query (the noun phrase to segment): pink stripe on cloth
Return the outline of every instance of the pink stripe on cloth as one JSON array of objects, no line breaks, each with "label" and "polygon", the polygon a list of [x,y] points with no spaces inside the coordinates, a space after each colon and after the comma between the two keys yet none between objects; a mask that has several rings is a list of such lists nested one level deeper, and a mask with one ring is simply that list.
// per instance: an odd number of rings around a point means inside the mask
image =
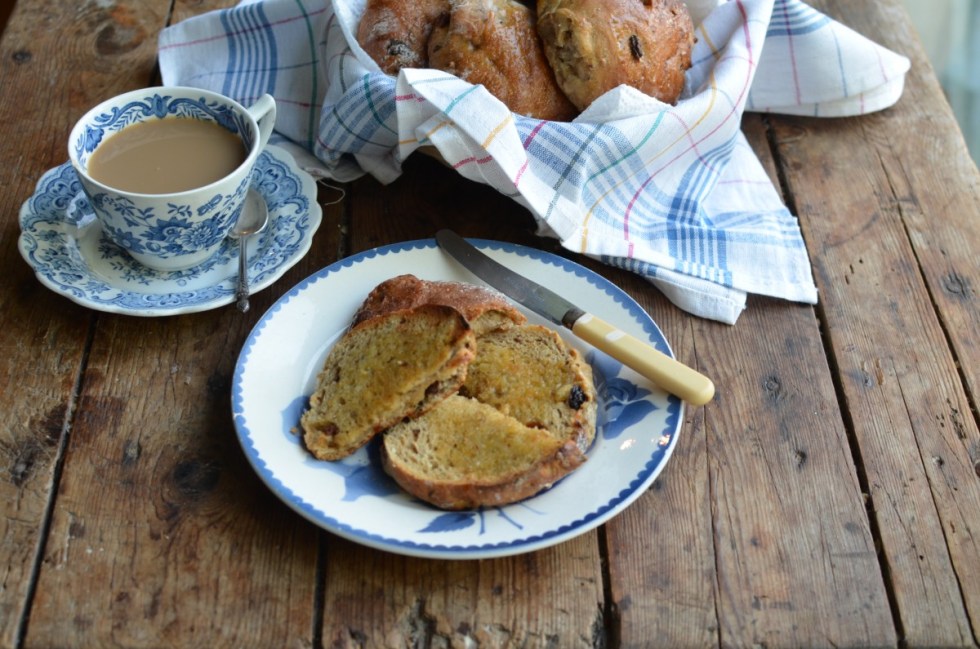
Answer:
[{"label": "pink stripe on cloth", "polygon": [[183,42],[176,42],[159,46],[158,52],[163,52],[169,50],[195,46],[218,41],[227,41],[229,36],[233,36],[251,33],[258,31],[265,31],[270,27],[274,27],[291,23],[300,20],[307,20],[311,17],[325,13],[328,9],[322,8],[317,10],[285,19],[268,23],[268,25],[261,25],[245,29],[236,30],[229,32],[223,32],[206,38],[202,38]]},{"label": "pink stripe on cloth", "polygon": [[468,164],[474,163],[479,165],[488,163],[493,161],[493,156],[487,156],[483,158],[471,157],[463,159],[452,165],[452,169],[458,169]]},{"label": "pink stripe on cloth", "polygon": [[[523,143],[523,146],[525,153],[534,139],[544,126],[546,122],[540,121],[525,139]],[[514,187],[519,187],[522,178],[529,166],[530,161],[527,158],[521,166],[513,181]]]},{"label": "pink stripe on cloth", "polygon": [[541,130],[545,124],[545,121],[540,121],[525,139],[523,143],[523,147],[526,151],[533,140]]},{"label": "pink stripe on cloth", "polygon": [[518,172],[514,180],[514,186],[519,187],[521,180],[529,165],[529,160],[525,160]]},{"label": "pink stripe on cloth", "polygon": [[[799,71],[796,60],[796,55],[794,46],[792,29],[788,29],[786,36],[793,79],[795,100],[796,104],[802,104],[801,90],[799,78]],[[782,13],[786,21],[789,22],[789,15],[787,5],[783,3],[782,8]]]}]

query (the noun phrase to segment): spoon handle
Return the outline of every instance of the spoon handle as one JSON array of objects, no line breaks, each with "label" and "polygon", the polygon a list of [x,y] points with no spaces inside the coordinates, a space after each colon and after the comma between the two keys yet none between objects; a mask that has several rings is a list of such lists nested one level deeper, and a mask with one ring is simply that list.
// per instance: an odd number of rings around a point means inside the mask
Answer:
[{"label": "spoon handle", "polygon": [[247,274],[246,244],[247,236],[242,236],[239,240],[239,268],[236,295],[238,310],[243,313],[247,312],[249,308],[249,290]]}]

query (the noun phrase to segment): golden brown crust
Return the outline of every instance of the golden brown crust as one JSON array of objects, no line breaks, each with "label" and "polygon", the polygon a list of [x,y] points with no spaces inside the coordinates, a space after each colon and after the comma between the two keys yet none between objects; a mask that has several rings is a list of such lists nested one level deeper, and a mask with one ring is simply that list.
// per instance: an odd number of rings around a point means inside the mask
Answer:
[{"label": "golden brown crust", "polygon": [[524,324],[526,317],[510,303],[502,294],[489,288],[460,282],[422,280],[411,274],[405,274],[386,280],[373,289],[354,316],[352,327],[364,321],[392,311],[410,309],[423,304],[437,304],[451,307],[459,311],[470,324],[478,336],[493,330],[516,324]]},{"label": "golden brown crust", "polygon": [[429,41],[428,58],[431,67],[449,72],[475,85],[482,85],[513,112],[539,119],[566,121],[573,119],[578,112],[559,87],[546,58],[536,31],[534,11],[516,0],[452,0],[448,24],[434,28]]},{"label": "golden brown crust", "polygon": [[449,0],[368,0],[366,8],[358,27],[356,38],[359,44],[384,72],[395,75],[403,68],[428,68],[427,44],[433,27],[447,18],[449,11]]},{"label": "golden brown crust", "polygon": [[685,5],[679,0],[537,0],[537,30],[558,83],[568,97],[582,111],[602,94],[622,84],[626,84],[667,103],[675,103],[683,89],[686,70],[691,66],[691,51],[694,41],[693,26]]}]

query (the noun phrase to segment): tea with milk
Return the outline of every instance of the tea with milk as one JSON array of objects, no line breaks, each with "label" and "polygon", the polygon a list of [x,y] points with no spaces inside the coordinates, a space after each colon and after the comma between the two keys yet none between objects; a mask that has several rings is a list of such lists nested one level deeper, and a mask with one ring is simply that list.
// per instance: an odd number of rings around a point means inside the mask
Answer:
[{"label": "tea with milk", "polygon": [[88,161],[88,172],[91,177],[107,186],[123,191],[146,194],[162,194],[186,191],[205,186],[227,176],[245,161],[247,154],[241,138],[215,123],[189,118],[167,118],[133,124],[108,138],[99,146]]}]

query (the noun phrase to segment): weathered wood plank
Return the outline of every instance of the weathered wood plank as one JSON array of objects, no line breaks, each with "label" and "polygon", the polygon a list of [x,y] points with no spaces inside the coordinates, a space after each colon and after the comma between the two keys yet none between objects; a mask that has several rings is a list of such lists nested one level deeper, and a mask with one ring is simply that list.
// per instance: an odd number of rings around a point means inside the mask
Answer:
[{"label": "weathered wood plank", "polygon": [[[908,233],[922,275],[966,382],[966,387],[975,405],[980,397],[980,287],[980,172],[971,157],[943,92],[901,3],[894,1],[876,6],[873,12],[846,2],[836,2],[830,7],[845,22],[887,46],[910,57],[913,62],[902,100],[896,110],[889,112],[888,133],[903,133],[901,138],[888,137],[879,129],[867,130],[865,136],[872,139],[884,179],[891,191],[891,199]],[[880,29],[885,20],[888,30]]]},{"label": "weathered wood plank", "polygon": [[[253,296],[250,313],[242,315],[231,306],[198,314],[156,319],[101,315],[86,372],[32,609],[25,646],[215,647],[313,646],[318,531],[275,498],[253,472],[238,445],[230,413],[230,380],[242,342],[255,322],[281,292],[270,288]],[[335,259],[342,207],[327,207],[312,252],[278,282],[289,287]],[[323,191],[320,202],[332,199],[332,191]]]},{"label": "weathered wood plank", "polygon": [[[127,86],[143,84],[147,67],[139,64],[152,56],[153,44],[140,41],[139,33],[152,31],[165,14],[125,4],[116,6],[55,1],[46,3],[20,3],[6,24],[0,44],[0,120],[4,124],[5,144],[0,150],[0,188],[6,200],[0,206],[0,369],[0,411],[4,412],[0,439],[0,533],[0,646],[14,646],[21,631],[38,555],[42,544],[46,513],[64,436],[70,427],[75,390],[83,364],[87,337],[93,322],[92,313],[43,287],[17,252],[19,207],[31,194],[41,173],[67,160],[67,136],[74,120],[96,99]],[[73,16],[73,21],[63,21],[66,12]]]},{"label": "weathered wood plank", "polygon": [[601,579],[594,535],[589,533],[558,546],[512,558],[472,561],[442,561],[407,558],[355,545],[332,537],[329,541],[323,646],[365,649],[393,647],[563,647],[588,649],[603,646],[604,640]]},{"label": "weathered wood plank", "polygon": [[[198,314],[152,320],[99,314],[65,458],[24,646],[312,646],[318,531],[273,497],[256,476],[238,447],[230,414],[230,382],[235,361],[247,332],[278,293],[267,289],[252,298],[252,310],[243,317],[233,306]],[[44,49],[66,68],[57,87],[75,87],[81,66],[93,81],[64,113],[68,123],[100,98],[153,82],[156,34],[166,20],[169,2],[157,6],[85,5],[92,14],[69,39],[79,51],[67,52],[53,44]],[[279,282],[290,285],[336,258],[341,207],[325,210],[324,223],[309,255]],[[134,45],[129,51],[113,39]]]},{"label": "weathered wood plank", "polygon": [[709,408],[705,416],[717,570],[718,601],[722,646],[895,646],[896,633],[845,430],[811,309],[800,305],[775,304],[765,300],[753,300],[742,321],[723,338],[714,335],[697,347],[707,367],[716,367],[726,389],[719,399],[723,407]]},{"label": "weathered wood plank", "polygon": [[[708,408],[687,408],[679,440],[667,465],[648,491],[629,508],[605,525],[613,628],[611,633],[623,647],[719,647],[719,629],[715,591],[716,575],[712,533],[707,451],[704,424]],[[640,279],[636,277],[616,278],[620,286],[631,293],[651,315],[664,333],[675,355],[685,363],[704,371],[696,351],[697,342],[691,317],[670,304],[660,296],[637,290]],[[717,386],[718,376],[711,375]]]},{"label": "weathered wood plank", "polygon": [[[772,118],[781,160],[807,238],[821,295],[821,307],[858,449],[858,462],[866,479],[904,642],[912,646],[974,645],[980,607],[980,545],[974,523],[980,507],[980,483],[975,469],[980,455],[980,437],[959,372],[972,383],[977,364],[975,299],[951,298],[942,283],[953,273],[968,285],[978,279],[975,177],[961,160],[966,150],[950,134],[952,116],[936,85],[914,70],[901,103],[886,112],[859,118],[828,121]],[[898,1],[862,4],[857,12],[851,3],[821,2],[828,12],[871,37],[924,63]],[[962,196],[946,195],[944,174],[949,174]]]},{"label": "weathered wood plank", "polygon": [[[444,562],[403,557],[356,546],[330,537],[327,548],[323,641],[326,646],[386,647],[391,646],[587,647],[600,646],[604,640],[603,579],[595,531],[555,547],[517,557],[476,561]],[[432,236],[441,227],[452,227],[465,236],[531,242],[532,220],[527,212],[507,198],[482,185],[460,181],[456,174],[433,160],[420,158],[407,161],[404,177],[385,188],[369,177],[353,184],[351,195],[351,253],[395,242]],[[424,276],[424,269],[404,269]]]},{"label": "weathered wood plank", "polygon": [[[14,647],[20,633],[41,545],[46,512],[64,437],[71,414],[74,386],[80,370],[90,316],[81,308],[67,305],[63,299],[46,295],[21,260],[12,253],[0,259],[0,339],[0,380],[4,385],[0,398],[0,409],[4,413],[0,435],[0,547],[0,647]],[[3,221],[16,224],[15,214],[8,215],[4,207]],[[63,317],[51,318],[50,314],[59,310]]]},{"label": "weathered wood plank", "polygon": [[0,5],[0,34],[2,34],[13,11],[14,6],[14,2],[11,0]]},{"label": "weathered wood plank", "polygon": [[[695,414],[657,489],[607,526],[613,599],[620,613],[623,646],[644,646],[650,638],[665,646],[889,646],[897,640],[843,421],[812,308],[770,300],[754,300],[734,327],[694,320],[674,310],[653,311],[680,358],[711,375],[719,389],[715,401]],[[759,117],[747,116],[742,125],[775,180],[765,136]]]},{"label": "weathered wood plank", "polygon": [[207,313],[145,321],[119,316],[102,316],[84,379],[28,629],[27,646],[131,646],[309,645],[316,550],[315,531],[274,498],[252,472],[238,446],[230,416],[230,378],[241,342],[263,305],[258,296],[254,299],[255,315],[244,317],[231,307]]}]

